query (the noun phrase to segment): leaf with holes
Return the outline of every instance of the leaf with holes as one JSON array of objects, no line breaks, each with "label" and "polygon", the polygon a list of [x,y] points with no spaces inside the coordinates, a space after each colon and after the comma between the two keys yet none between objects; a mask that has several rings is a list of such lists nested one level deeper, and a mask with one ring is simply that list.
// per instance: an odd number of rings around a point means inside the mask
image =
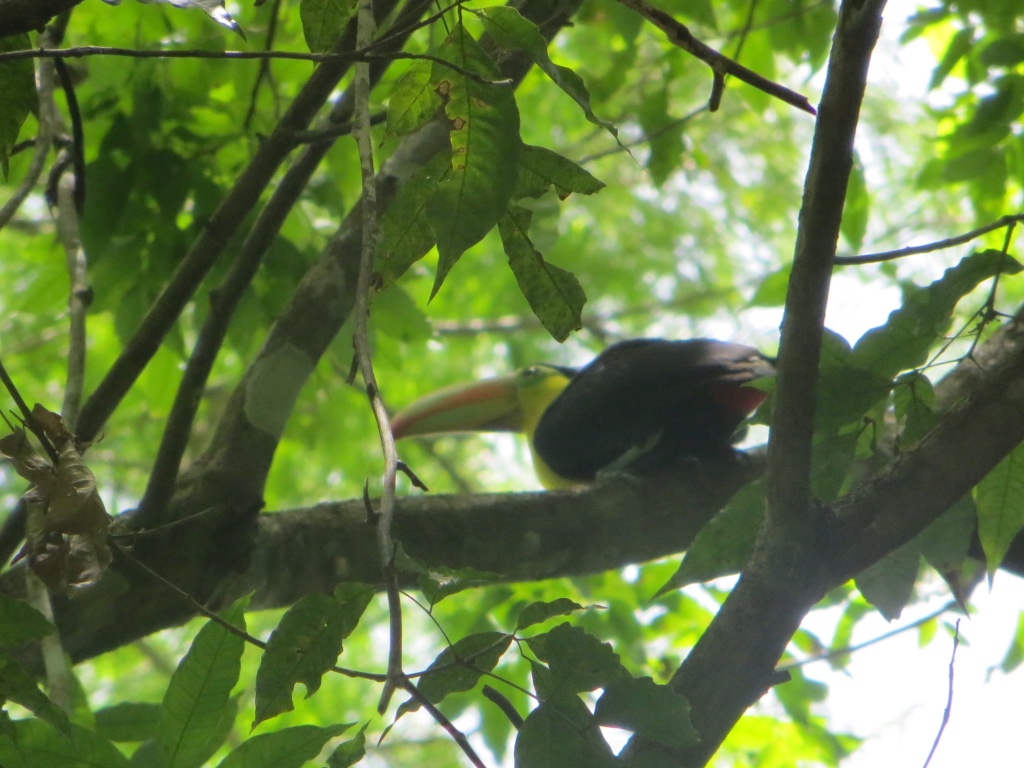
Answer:
[{"label": "leaf with holes", "polygon": [[451,63],[453,68],[436,61],[433,67],[433,84],[444,103],[452,149],[450,175],[440,183],[427,205],[427,212],[436,238],[439,257],[431,298],[437,293],[447,275],[466,249],[480,241],[498,222],[505,211],[515,187],[521,144],[519,133],[520,119],[511,84],[494,82],[500,75],[494,64],[462,25],[457,25],[438,50],[438,57]]}]

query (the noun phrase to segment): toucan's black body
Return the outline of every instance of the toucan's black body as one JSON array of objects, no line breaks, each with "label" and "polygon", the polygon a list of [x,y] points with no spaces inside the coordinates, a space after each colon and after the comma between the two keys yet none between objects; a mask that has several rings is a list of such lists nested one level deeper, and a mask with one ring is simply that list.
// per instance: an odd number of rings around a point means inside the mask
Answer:
[{"label": "toucan's black body", "polygon": [[639,339],[615,343],[577,373],[541,415],[532,439],[535,452],[559,477],[582,482],[592,481],[600,470],[617,467],[647,472],[659,469],[684,456],[701,457],[729,452],[739,426],[764,398],[763,392],[742,386],[774,372],[770,361],[752,347],[704,339],[685,340]]},{"label": "toucan's black body", "polygon": [[548,489],[571,488],[593,481],[599,471],[620,469],[642,473],[660,470],[679,458],[721,455],[730,451],[738,427],[764,400],[765,392],[749,385],[755,380],[775,374],[772,362],[751,347],[707,339],[686,340],[638,339],[613,344],[581,370],[542,364],[472,384],[450,386],[420,398],[393,416],[392,425],[395,438],[460,431],[519,431],[528,436],[539,480]]}]

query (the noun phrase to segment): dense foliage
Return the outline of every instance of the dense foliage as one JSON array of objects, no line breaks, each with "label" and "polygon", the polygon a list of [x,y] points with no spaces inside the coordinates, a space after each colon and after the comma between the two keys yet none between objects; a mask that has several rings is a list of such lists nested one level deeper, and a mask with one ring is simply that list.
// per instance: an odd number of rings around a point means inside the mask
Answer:
[{"label": "dense foliage", "polygon": [[[53,456],[18,421],[35,422],[6,400],[11,433],[0,442],[0,497],[9,514],[0,534],[4,564],[26,547],[0,578],[0,766],[299,766],[320,756],[330,765],[515,766],[834,765],[857,746],[857,736],[833,731],[817,706],[828,690],[794,666],[780,676],[773,667],[846,648],[860,619],[875,609],[889,620],[938,584],[959,602],[1002,565],[1024,572],[1024,448],[1024,341],[1016,229],[1024,190],[1024,26],[1017,2],[987,0],[888,10],[861,103],[882,2],[701,1],[650,6],[637,0],[526,0],[506,5],[377,0],[375,43],[356,44],[371,12],[351,0],[270,0],[251,7],[185,0],[143,5],[0,0],[1,53],[0,86],[1,359],[14,392],[44,407]],[[395,562],[383,577],[375,526],[391,489],[370,396],[398,406],[441,386],[542,361],[578,365],[617,339],[643,336],[729,338],[780,353],[780,374],[749,442],[772,432],[772,451],[652,479],[612,477],[580,493],[507,493],[536,487],[524,443],[513,437],[400,443]],[[396,635],[394,586],[400,582],[406,674],[383,681]],[[831,270],[834,299],[849,291],[866,305],[824,318]],[[971,233],[917,253],[851,258]],[[924,643],[953,620],[943,612],[916,626]],[[829,638],[809,626],[820,609],[839,617]],[[610,748],[601,725],[635,737],[622,753]],[[366,206],[368,146],[376,169],[375,206]],[[365,234],[374,234],[372,274],[361,267]],[[859,335],[887,297],[888,320]],[[383,716],[377,703],[394,682],[401,688]],[[1020,664],[1023,629],[1003,669]],[[57,63],[31,48],[69,48]],[[770,81],[758,88],[731,61]],[[773,699],[736,721],[771,688]]]}]

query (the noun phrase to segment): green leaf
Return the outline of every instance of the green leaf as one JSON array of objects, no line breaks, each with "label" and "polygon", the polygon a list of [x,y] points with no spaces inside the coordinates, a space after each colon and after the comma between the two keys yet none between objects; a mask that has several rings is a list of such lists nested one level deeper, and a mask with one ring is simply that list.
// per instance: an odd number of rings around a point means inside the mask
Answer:
[{"label": "green leaf", "polygon": [[518,615],[516,627],[517,632],[553,617],[567,615],[576,611],[584,610],[584,606],[567,598],[558,598],[552,601],[539,601],[531,603],[523,608]]},{"label": "green leaf", "polygon": [[828,693],[828,688],[825,684],[807,679],[804,675],[800,667],[790,670],[790,680],[778,686],[773,689],[786,713],[793,721],[808,726],[812,721],[812,713],[811,704],[825,701]]},{"label": "green leaf", "polygon": [[791,265],[787,264],[766,276],[761,282],[750,301],[750,307],[775,307],[784,305],[791,273]]},{"label": "green leaf", "polygon": [[305,686],[307,699],[319,689],[323,675],[333,667],[342,649],[342,642],[354,629],[374,593],[373,587],[355,582],[339,585],[334,596],[310,594],[303,597],[287,611],[270,637],[256,677],[256,703],[253,727],[265,720],[293,709],[292,692],[295,684],[300,682]]},{"label": "green leaf", "polygon": [[672,83],[671,79],[666,79],[661,83],[659,88],[646,95],[642,102],[637,116],[649,149],[645,167],[655,185],[659,188],[680,169],[685,150],[685,144],[683,138],[685,123],[671,113],[673,100]]},{"label": "green leaf", "polygon": [[19,600],[0,594],[0,648],[16,648],[27,643],[38,640],[54,632],[56,628],[39,612],[23,600]]},{"label": "green leaf", "polygon": [[582,309],[586,301],[586,297],[574,274],[547,263],[529,239],[529,227],[532,214],[528,209],[513,205],[499,223],[499,231],[510,267],[524,296],[535,314],[549,333],[558,341],[564,341],[571,332],[582,327]]},{"label": "green leaf", "polygon": [[891,381],[884,373],[880,374],[853,363],[854,358],[849,356],[850,363],[823,362],[819,374],[817,397],[816,428],[820,435],[835,434],[842,428],[855,424],[859,426],[865,414],[890,392],[892,386]]},{"label": "green leaf", "polygon": [[[443,650],[426,671],[416,682],[419,689],[432,703],[438,703],[451,693],[471,690],[483,675],[493,669],[512,642],[512,636],[504,633],[491,631],[469,635]],[[420,708],[416,700],[411,699],[399,706],[399,715]]]},{"label": "green leaf", "polygon": [[603,642],[583,629],[564,623],[546,633],[530,638],[526,641],[536,656],[547,664],[551,672],[551,683],[556,693],[578,693],[606,686],[612,681],[629,675],[609,643]]},{"label": "green leaf", "polygon": [[[36,95],[33,63],[31,59],[0,62],[0,104],[4,105],[0,112],[0,169],[6,181],[9,173],[9,160],[11,151],[16,143],[21,127],[36,104]],[[27,33],[0,38],[0,53],[29,49],[31,44]]]},{"label": "green leaf", "polygon": [[430,571],[424,563],[408,554],[401,543],[397,541],[395,550],[394,565],[398,571],[420,575],[429,575]]},{"label": "green leaf", "polygon": [[378,276],[381,290],[387,288],[433,248],[436,240],[427,211],[427,203],[434,196],[441,182],[452,174],[450,158],[443,153],[436,156],[412,173],[408,179],[399,189],[392,203],[381,218],[380,232],[375,259],[375,269]]},{"label": "green leaf", "polygon": [[493,584],[502,580],[502,576],[498,573],[476,569],[471,567],[460,568],[432,567],[429,576],[424,575],[418,580],[421,590],[431,606],[437,605],[441,600],[465,590]]},{"label": "green leaf", "polygon": [[978,533],[986,558],[989,577],[993,576],[1014,538],[1024,525],[1024,443],[1003,459],[975,488],[974,495],[978,517]]},{"label": "green leaf", "polygon": [[848,182],[846,195],[841,224],[841,232],[853,251],[860,251],[867,228],[870,208],[870,199],[864,175],[864,170],[859,158],[855,151],[854,162]]},{"label": "green leaf", "polygon": [[995,92],[979,100],[973,115],[966,128],[977,135],[981,135],[994,131],[1002,132],[1008,129],[1019,117],[1024,106],[1024,78],[1018,75],[1012,74],[1000,78],[994,83]]},{"label": "green leaf", "polygon": [[1003,37],[997,38],[983,47],[978,53],[978,60],[987,67],[1014,67],[1024,61],[1024,34],[1016,33]]},{"label": "green leaf", "polygon": [[828,662],[833,669],[845,669],[850,659],[849,654],[839,652],[852,646],[853,633],[858,623],[867,615],[872,612],[871,607],[867,602],[861,599],[855,599],[847,602],[838,622],[833,636]]},{"label": "green leaf", "polygon": [[741,489],[730,501],[728,505],[720,511],[699,531],[685,554],[679,567],[673,575],[655,594],[655,598],[691,584],[704,582],[741,571],[748,561],[765,515],[764,491],[759,480]]},{"label": "green leaf", "polygon": [[433,118],[442,104],[442,100],[434,88],[432,75],[433,63],[428,61],[415,61],[396,82],[388,103],[386,126],[386,134],[399,136],[408,134],[420,128]]},{"label": "green leaf", "polygon": [[934,389],[929,379],[921,373],[914,371],[900,376],[894,389],[893,407],[899,432],[899,446],[906,448],[914,444],[932,429],[937,421]]},{"label": "green leaf", "polygon": [[956,65],[970,49],[973,45],[974,33],[973,27],[967,27],[958,31],[951,40],[939,63],[933,72],[928,89],[933,90],[941,85]]},{"label": "green leaf", "polygon": [[130,763],[113,744],[99,735],[83,727],[71,724],[66,735],[56,731],[46,723],[39,720],[30,719],[13,722],[15,738],[0,737],[0,764],[5,768],[129,768]]},{"label": "green leaf", "polygon": [[309,50],[314,53],[328,52],[339,39],[358,8],[358,0],[301,0],[299,10],[304,37]]},{"label": "green leaf", "polygon": [[531,712],[518,732],[514,751],[516,768],[613,768],[619,764],[602,738],[592,715],[577,697],[562,697],[554,702],[546,701]]},{"label": "green leaf", "polygon": [[900,617],[902,610],[911,598],[919,569],[920,559],[917,547],[909,543],[887,555],[858,575],[855,580],[855,584],[865,599],[877,609],[888,622]]},{"label": "green leaf", "polygon": [[670,747],[683,748],[695,745],[701,739],[689,720],[690,707],[687,699],[666,686],[657,684],[649,677],[636,678],[626,678],[610,683],[597,703],[594,712],[596,720],[603,725],[624,728],[644,738]]},{"label": "green leaf", "polygon": [[602,189],[605,185],[576,163],[546,148],[528,145],[523,145],[519,159],[519,167],[516,190],[512,197],[517,200],[525,197],[540,198],[551,186],[555,187],[558,197],[564,200],[573,192],[586,195],[594,194]]},{"label": "green leaf", "polygon": [[[942,172],[943,179],[947,182],[962,182],[975,180],[987,175],[1001,164],[1006,163],[1002,150],[991,146],[987,146],[964,152],[953,157],[946,162]],[[997,135],[990,135],[991,143],[995,144],[1004,138],[1005,132],[1000,130]]]},{"label": "green leaf", "polygon": [[324,727],[309,725],[296,726],[269,733],[249,737],[220,762],[218,768],[298,768],[318,756],[327,741],[340,735],[350,728],[352,724],[336,724]]},{"label": "green leaf", "polygon": [[451,269],[466,249],[480,241],[497,223],[505,211],[514,190],[521,144],[519,133],[520,120],[511,85],[483,82],[465,75],[467,71],[491,82],[500,76],[498,70],[473,38],[458,24],[440,47],[438,57],[455,65],[457,69],[435,62],[433,69],[433,84],[443,100],[450,131],[452,172],[441,182],[427,204],[427,210],[436,239],[439,257],[431,298],[437,293]]},{"label": "green leaf", "polygon": [[554,64],[548,55],[547,42],[535,24],[521,16],[517,10],[509,6],[496,6],[478,10],[478,14],[486,30],[500,46],[510,50],[523,50],[550,79],[579,105],[588,121],[605,129],[613,136],[617,137],[617,131],[611,123],[596,116],[590,107],[590,95],[581,77],[571,69]]},{"label": "green leaf", "polygon": [[372,329],[404,343],[424,342],[433,337],[433,328],[422,309],[404,289],[393,285],[373,297],[371,323]]},{"label": "green leaf", "polygon": [[856,344],[850,357],[850,363],[883,378],[891,379],[902,371],[918,367],[926,361],[930,348],[948,328],[956,304],[983,281],[999,273],[1011,275],[1021,272],[1021,265],[1010,257],[992,249],[973,253],[946,271],[940,279],[923,288],[909,287],[903,306],[890,314],[886,324],[868,331]]},{"label": "green leaf", "polygon": [[973,499],[968,495],[963,497],[919,534],[914,540],[927,562],[941,574],[958,573],[967,557],[972,537],[978,522],[977,512]]},{"label": "green leaf", "polygon": [[[49,699],[39,688],[36,681],[14,660],[5,653],[0,653],[0,701],[13,701],[56,728],[64,734],[70,734],[70,724],[66,714]],[[0,765],[5,765],[1,760]]]},{"label": "green leaf", "polygon": [[353,738],[339,745],[331,754],[327,762],[327,768],[347,768],[358,763],[365,755],[365,732],[369,724],[367,721]]},{"label": "green leaf", "polygon": [[1014,637],[1010,647],[1000,664],[1000,668],[1006,675],[1018,668],[1024,659],[1024,612],[1018,613],[1018,622]]},{"label": "green leaf", "polygon": [[[223,715],[229,703],[230,692],[238,680],[244,640],[212,620],[204,625],[172,676],[163,699],[163,709],[156,735],[156,744],[161,754],[163,764],[169,768],[193,768],[201,764],[220,745],[212,743],[221,731]],[[249,598],[242,598],[223,613],[224,620],[244,630],[244,608]]]},{"label": "green leaf", "polygon": [[95,713],[96,731],[113,742],[140,742],[155,737],[162,710],[161,705],[155,703],[125,702],[101,709]]}]

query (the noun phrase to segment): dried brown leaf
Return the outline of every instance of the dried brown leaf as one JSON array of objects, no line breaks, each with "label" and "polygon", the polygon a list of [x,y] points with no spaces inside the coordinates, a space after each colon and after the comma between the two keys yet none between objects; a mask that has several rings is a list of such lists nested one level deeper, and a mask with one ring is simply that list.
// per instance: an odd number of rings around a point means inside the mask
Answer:
[{"label": "dried brown leaf", "polygon": [[94,535],[101,532],[105,533],[110,521],[96,487],[95,477],[86,465],[72,441],[66,441],[61,448],[57,474],[50,493],[46,524],[48,530],[72,534]]},{"label": "dried brown leaf", "polygon": [[37,485],[42,485],[48,483],[52,477],[52,466],[48,460],[36,451],[28,439],[25,429],[18,427],[10,434],[0,438],[0,454],[11,460],[15,470],[20,476]]},{"label": "dried brown leaf", "polygon": [[18,473],[33,483],[22,497],[27,506],[26,544],[16,560],[27,556],[29,566],[51,591],[64,593],[71,587],[84,587],[97,581],[111,561],[111,553],[106,540],[111,520],[98,493],[94,475],[83,460],[71,433],[58,415],[36,404],[31,415],[58,450],[59,460],[56,469],[33,449],[23,429],[16,429],[13,434],[0,439],[0,453],[11,458]]},{"label": "dried brown leaf", "polygon": [[65,443],[73,441],[73,435],[64,423],[59,414],[50,411],[37,402],[33,407],[31,417],[43,430],[46,435],[54,444],[59,451]]}]

